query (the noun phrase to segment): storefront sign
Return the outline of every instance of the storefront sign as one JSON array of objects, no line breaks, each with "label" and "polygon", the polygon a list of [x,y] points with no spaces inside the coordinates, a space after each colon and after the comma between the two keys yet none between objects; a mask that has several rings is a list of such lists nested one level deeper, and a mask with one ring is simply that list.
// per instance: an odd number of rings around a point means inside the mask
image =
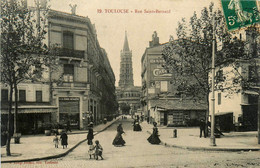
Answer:
[{"label": "storefront sign", "polygon": [[78,101],[81,99],[78,97],[59,97],[59,100],[62,101]]},{"label": "storefront sign", "polygon": [[154,69],[153,71],[153,75],[156,76],[170,76],[172,75],[168,73],[167,70],[163,69]]}]

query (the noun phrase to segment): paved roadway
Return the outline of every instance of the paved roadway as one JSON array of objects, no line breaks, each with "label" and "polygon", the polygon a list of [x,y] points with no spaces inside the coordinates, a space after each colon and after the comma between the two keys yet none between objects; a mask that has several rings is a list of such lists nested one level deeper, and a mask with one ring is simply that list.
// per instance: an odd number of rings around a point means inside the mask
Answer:
[{"label": "paved roadway", "polygon": [[123,137],[126,142],[126,146],[122,147],[113,147],[112,142],[116,134],[116,129],[118,121],[105,131],[94,137],[99,140],[104,149],[103,156],[105,160],[98,160],[90,159],[87,153],[88,147],[86,142],[77,147],[76,149],[65,157],[51,160],[36,162],[22,163],[2,164],[2,168],[9,167],[33,167],[68,168],[84,168],[88,167],[93,168],[106,168],[127,167],[131,168],[138,167],[161,167],[165,168],[170,167],[199,167],[197,168],[206,167],[204,168],[212,167],[216,168],[217,167],[260,167],[260,152],[231,152],[197,151],[191,151],[169,147],[165,147],[161,145],[152,145],[147,142],[147,139],[149,135],[146,131],[138,132],[132,132],[132,122],[131,118],[126,120],[120,120],[126,133]]}]

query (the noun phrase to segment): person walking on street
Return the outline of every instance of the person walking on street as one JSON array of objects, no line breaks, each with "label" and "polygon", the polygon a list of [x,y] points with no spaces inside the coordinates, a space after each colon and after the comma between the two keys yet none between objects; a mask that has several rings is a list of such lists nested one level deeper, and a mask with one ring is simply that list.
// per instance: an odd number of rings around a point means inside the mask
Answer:
[{"label": "person walking on street", "polygon": [[56,133],[54,139],[53,137],[53,141],[56,149],[57,147],[58,149],[58,142],[59,140]]},{"label": "person walking on street", "polygon": [[70,121],[68,119],[67,124],[67,128],[66,126],[67,133],[68,131],[72,132],[70,125]]},{"label": "person walking on street", "polygon": [[156,122],[153,122],[154,127],[153,128],[153,132],[151,136],[147,139],[149,143],[154,144],[160,144],[161,142],[161,140],[159,138],[157,124]]},{"label": "person walking on street", "polygon": [[68,141],[68,137],[66,132],[62,132],[61,137],[60,135],[61,143],[62,147],[63,145],[63,150],[65,146],[67,149]]},{"label": "person walking on street", "polygon": [[202,118],[200,121],[200,139],[202,136],[202,131],[204,135],[204,138],[206,138],[205,129],[206,124],[204,120]]},{"label": "person walking on street", "polygon": [[112,144],[115,146],[124,146],[125,144],[125,142],[122,137],[122,134],[126,132],[123,131],[122,124],[120,123],[117,128],[117,134],[115,138],[114,139]]}]

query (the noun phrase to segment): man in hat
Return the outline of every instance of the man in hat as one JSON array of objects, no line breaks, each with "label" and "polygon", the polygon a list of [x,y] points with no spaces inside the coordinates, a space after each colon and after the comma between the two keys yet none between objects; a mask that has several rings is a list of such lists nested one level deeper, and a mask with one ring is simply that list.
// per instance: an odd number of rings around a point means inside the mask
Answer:
[{"label": "man in hat", "polygon": [[200,139],[202,136],[202,131],[204,135],[204,138],[206,138],[205,129],[206,124],[205,123],[204,119],[201,119],[200,122]]}]

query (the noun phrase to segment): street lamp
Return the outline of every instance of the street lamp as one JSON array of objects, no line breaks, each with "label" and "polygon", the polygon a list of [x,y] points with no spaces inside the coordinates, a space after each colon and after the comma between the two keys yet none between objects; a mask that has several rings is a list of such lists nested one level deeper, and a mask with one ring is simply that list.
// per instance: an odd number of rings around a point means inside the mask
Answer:
[{"label": "street lamp", "polygon": [[215,39],[216,41],[215,36],[215,16],[213,16],[213,35],[212,52],[212,99],[211,97],[212,104],[211,121],[211,133],[210,142],[210,146],[216,146],[215,138],[214,134],[215,126],[215,115],[214,117],[215,109]]}]

